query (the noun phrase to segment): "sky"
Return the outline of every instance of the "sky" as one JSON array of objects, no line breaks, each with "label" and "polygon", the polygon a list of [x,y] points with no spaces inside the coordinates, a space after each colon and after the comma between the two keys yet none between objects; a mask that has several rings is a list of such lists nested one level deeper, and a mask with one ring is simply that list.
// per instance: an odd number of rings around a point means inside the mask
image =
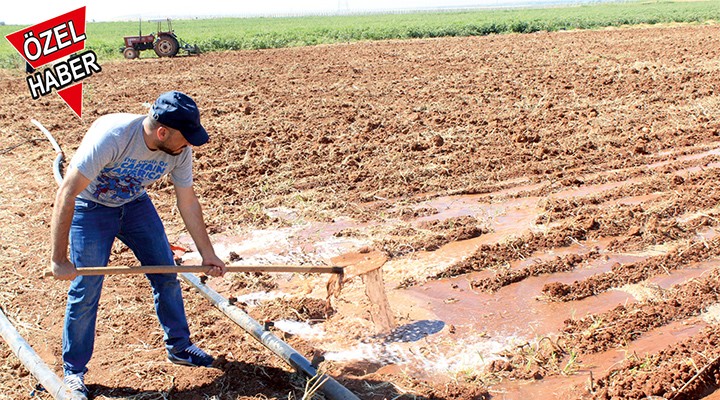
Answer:
[{"label": "sky", "polygon": [[90,22],[163,18],[182,18],[232,16],[288,15],[370,11],[470,7],[487,7],[517,4],[531,5],[535,4],[588,2],[591,0],[293,0],[264,0],[256,1],[210,0],[121,0],[117,1],[97,0],[78,1],[74,0],[35,0],[15,3],[11,6],[6,4],[0,8],[0,22],[13,25],[32,25],[85,6],[87,13],[86,20]]}]

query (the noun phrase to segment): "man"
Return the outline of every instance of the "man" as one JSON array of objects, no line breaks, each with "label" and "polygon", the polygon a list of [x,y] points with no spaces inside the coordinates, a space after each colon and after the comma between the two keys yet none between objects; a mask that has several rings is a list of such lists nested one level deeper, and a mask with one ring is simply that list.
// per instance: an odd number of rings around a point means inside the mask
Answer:
[{"label": "man", "polygon": [[[72,281],[69,289],[62,341],[64,381],[80,398],[86,398],[88,391],[84,383],[84,375],[93,351],[97,310],[103,281],[103,276],[78,276],[76,268],[107,265],[113,241],[117,237],[131,249],[142,265],[174,265],[174,259],[163,225],[144,187],[170,173],[175,190],[178,208],[186,227],[194,241],[210,276],[222,276],[226,271],[224,262],[217,257],[207,233],[200,204],[192,187],[192,146],[200,146],[208,141],[208,135],[201,124],[197,104],[183,92],[171,91],[159,96],[147,116],[131,114],[112,114],[101,117],[93,123],[71,161],[68,171],[56,195],[51,227],[52,256],[51,267],[55,278]],[[179,282],[175,273],[147,275],[152,288],[157,317],[164,331],[164,339],[169,361],[177,364],[209,367],[215,359],[191,343]]]}]

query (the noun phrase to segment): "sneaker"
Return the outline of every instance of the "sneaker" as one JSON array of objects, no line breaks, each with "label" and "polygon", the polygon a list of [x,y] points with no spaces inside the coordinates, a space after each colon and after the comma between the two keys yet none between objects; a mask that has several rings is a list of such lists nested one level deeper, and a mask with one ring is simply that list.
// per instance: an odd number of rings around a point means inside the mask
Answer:
[{"label": "sneaker", "polygon": [[182,351],[175,353],[168,353],[168,360],[175,364],[187,366],[200,367],[210,367],[214,360],[215,359],[193,344]]},{"label": "sneaker", "polygon": [[70,389],[74,399],[81,400],[87,400],[89,395],[89,391],[84,382],[84,373],[78,373],[74,374],[70,374],[63,377],[63,383]]}]

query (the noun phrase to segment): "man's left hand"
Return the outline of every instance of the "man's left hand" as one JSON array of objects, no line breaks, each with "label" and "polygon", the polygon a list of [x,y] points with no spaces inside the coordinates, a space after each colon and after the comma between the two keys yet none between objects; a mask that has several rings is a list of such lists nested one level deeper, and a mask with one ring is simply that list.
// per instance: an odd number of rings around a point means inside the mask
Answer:
[{"label": "man's left hand", "polygon": [[207,257],[203,257],[202,265],[210,267],[206,273],[207,275],[215,277],[222,277],[226,272],[226,267],[224,262],[214,254]]}]

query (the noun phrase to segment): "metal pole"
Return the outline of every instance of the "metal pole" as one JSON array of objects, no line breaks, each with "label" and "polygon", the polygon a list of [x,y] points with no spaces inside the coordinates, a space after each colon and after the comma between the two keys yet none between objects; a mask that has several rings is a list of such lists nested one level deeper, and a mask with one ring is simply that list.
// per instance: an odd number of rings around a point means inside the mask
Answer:
[{"label": "metal pole", "polygon": [[26,341],[22,337],[9,320],[0,307],[0,333],[13,352],[44,388],[53,398],[61,400],[76,400],[78,399],[70,390],[59,378],[43,361]]},{"label": "metal pole", "polygon": [[[189,273],[180,273],[180,277],[193,286],[216,307],[256,339],[298,371],[303,372],[306,376],[311,378],[318,375],[317,369],[305,358],[290,346],[268,331],[256,321],[236,306],[231,305],[229,301],[200,281],[198,277]],[[329,398],[333,400],[359,400],[359,398],[332,378],[324,374],[317,380],[326,382],[318,389]]]}]

